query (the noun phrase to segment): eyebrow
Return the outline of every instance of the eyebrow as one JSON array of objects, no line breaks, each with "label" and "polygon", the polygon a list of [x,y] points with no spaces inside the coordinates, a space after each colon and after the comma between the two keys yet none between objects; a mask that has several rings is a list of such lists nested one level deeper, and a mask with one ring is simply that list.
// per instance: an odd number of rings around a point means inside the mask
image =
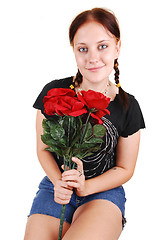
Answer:
[{"label": "eyebrow", "polygon": [[[86,43],[82,42],[78,43],[74,45],[88,45]],[[102,41],[98,41],[97,44],[104,42],[109,42],[109,40],[100,40]]]}]

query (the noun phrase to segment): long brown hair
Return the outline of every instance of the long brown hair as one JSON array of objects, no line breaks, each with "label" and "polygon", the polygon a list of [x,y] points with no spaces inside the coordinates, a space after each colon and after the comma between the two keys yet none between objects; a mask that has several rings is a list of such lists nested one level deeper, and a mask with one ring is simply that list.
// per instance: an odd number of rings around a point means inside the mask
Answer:
[{"label": "long brown hair", "polygon": [[[83,12],[76,16],[76,17],[71,24],[69,30],[69,38],[71,46],[73,46],[73,43],[74,37],[78,29],[84,24],[91,21],[95,21],[101,24],[111,33],[112,33],[116,40],[117,43],[120,39],[120,30],[118,22],[115,16],[111,11],[101,8],[93,8],[92,10],[88,10]],[[115,82],[119,87],[119,93],[120,99],[123,105],[127,108],[128,106],[128,97],[126,93],[121,87],[119,84],[119,76],[118,59],[115,59],[114,62],[115,78]],[[78,69],[75,80],[75,85],[78,86],[82,83],[82,76],[79,70]]]}]

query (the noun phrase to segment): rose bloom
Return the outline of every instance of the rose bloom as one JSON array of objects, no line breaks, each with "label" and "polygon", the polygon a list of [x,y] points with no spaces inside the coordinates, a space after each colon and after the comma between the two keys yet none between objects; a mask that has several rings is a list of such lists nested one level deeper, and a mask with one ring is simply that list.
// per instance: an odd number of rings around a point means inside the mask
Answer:
[{"label": "rose bloom", "polygon": [[65,115],[77,117],[75,116],[79,116],[85,113],[87,113],[87,111],[83,103],[80,101],[75,97],[75,93],[73,90],[69,89],[57,88],[55,88],[48,91],[47,96],[45,96],[43,100],[44,106],[44,112],[48,115],[55,115],[56,113],[62,116]]},{"label": "rose bloom", "polygon": [[78,94],[78,99],[84,104],[91,110],[91,109],[95,109],[91,114],[91,116],[97,120],[99,124],[102,124],[104,122],[101,119],[104,115],[109,114],[110,114],[109,110],[105,108],[107,108],[110,102],[110,98],[107,98],[106,96],[99,92],[96,92],[92,90],[87,90],[89,91],[82,91],[79,93]]}]

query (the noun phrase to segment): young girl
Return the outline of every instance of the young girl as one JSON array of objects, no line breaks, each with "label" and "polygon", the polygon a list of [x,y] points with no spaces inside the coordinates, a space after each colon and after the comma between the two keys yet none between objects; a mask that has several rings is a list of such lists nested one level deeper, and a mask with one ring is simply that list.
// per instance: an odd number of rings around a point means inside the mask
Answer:
[{"label": "young girl", "polygon": [[[140,129],[145,127],[144,120],[138,103],[135,97],[123,91],[119,82],[119,77],[118,60],[121,44],[119,27],[116,18],[111,12],[104,9],[96,8],[91,10],[83,12],[76,17],[72,23],[69,30],[70,43],[73,49],[78,68],[78,72],[76,76],[52,81],[45,86],[34,104],[34,108],[38,109],[36,126],[37,134],[37,153],[40,163],[47,175],[41,182],[32,206],[26,227],[25,240],[54,240],[58,239],[58,235],[61,209],[61,204],[67,204],[63,233],[63,240],[105,240],[103,239],[115,240],[119,238],[125,221],[125,193],[122,185],[132,177],[135,167],[139,148],[140,136]],[[105,143],[102,150],[92,156],[82,159],[73,158],[72,160],[77,164],[77,169],[63,172],[62,167],[62,158],[45,150],[47,146],[42,142],[40,136],[43,134],[42,123],[43,118],[49,117],[44,113],[43,98],[51,88],[73,88],[76,93],[82,90],[86,91],[90,89],[102,93],[111,99],[108,109],[111,113],[102,118],[107,129],[105,137]],[[115,84],[109,81],[109,77],[113,69],[115,70]]]}]

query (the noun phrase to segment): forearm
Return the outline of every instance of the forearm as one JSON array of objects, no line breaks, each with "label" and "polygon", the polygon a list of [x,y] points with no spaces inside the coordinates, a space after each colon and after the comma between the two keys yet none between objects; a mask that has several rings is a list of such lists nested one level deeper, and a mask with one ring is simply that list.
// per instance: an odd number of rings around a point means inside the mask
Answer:
[{"label": "forearm", "polygon": [[123,184],[128,181],[131,177],[130,173],[125,169],[120,167],[117,167],[117,166],[111,169],[99,176],[85,181],[85,192],[84,194],[85,196],[99,192],[110,190],[110,189],[115,188]]},{"label": "forearm", "polygon": [[38,158],[40,163],[46,174],[52,183],[55,185],[55,182],[60,179],[61,179],[61,173],[57,164],[51,153],[45,150],[40,150],[42,151],[37,152]]},{"label": "forearm", "polygon": [[45,150],[46,146],[47,148],[48,146],[44,144],[41,140],[41,136],[43,133],[43,129],[42,124],[44,117],[40,110],[38,110],[37,113],[36,125],[37,141],[37,155],[40,163],[46,174],[54,185],[57,180],[61,179],[61,173],[57,164],[53,156],[50,152]]}]

